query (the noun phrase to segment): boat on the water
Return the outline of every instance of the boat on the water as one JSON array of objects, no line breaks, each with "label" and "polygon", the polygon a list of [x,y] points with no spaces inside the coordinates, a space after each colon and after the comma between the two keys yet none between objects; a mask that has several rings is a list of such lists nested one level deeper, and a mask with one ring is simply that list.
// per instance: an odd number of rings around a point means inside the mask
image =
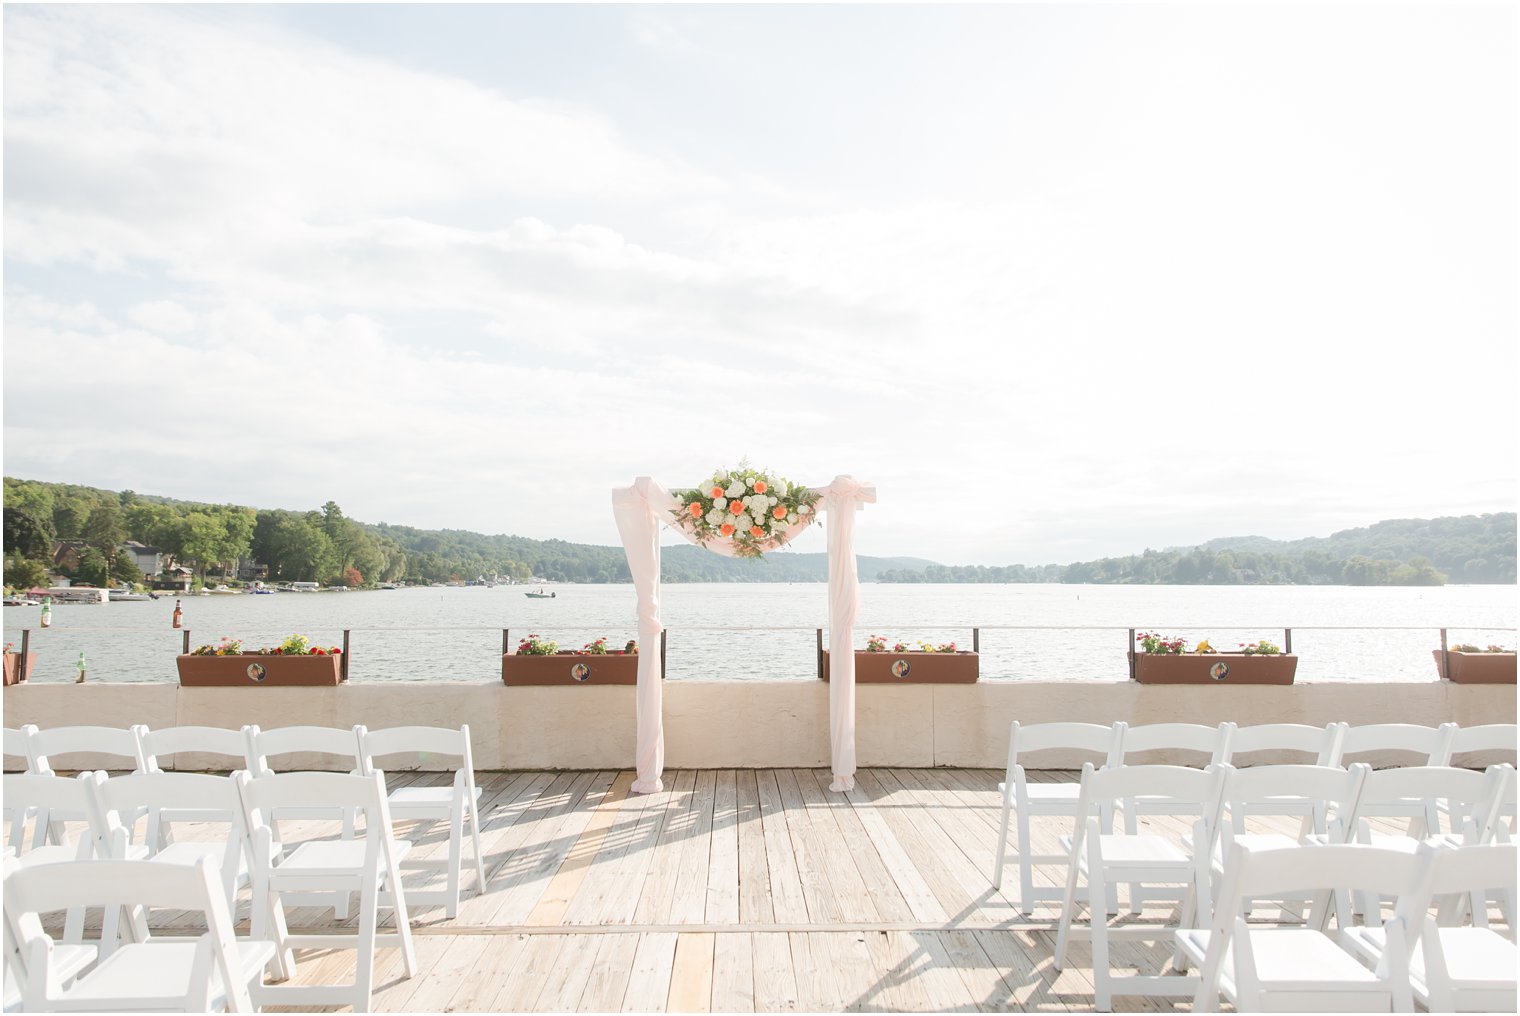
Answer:
[{"label": "boat on the water", "polygon": [[523,594],[527,597],[540,599],[549,598],[555,598],[557,594],[554,592],[545,592],[541,589],[537,591],[528,591]]},{"label": "boat on the water", "polygon": [[229,587],[225,584],[220,584],[216,586],[206,589],[205,592],[212,595],[242,595],[243,591],[240,589],[234,589]]},{"label": "boat on the water", "polygon": [[146,602],[155,598],[148,594],[135,592],[129,588],[113,588],[108,591],[108,602]]},{"label": "boat on the water", "polygon": [[10,597],[3,600],[3,606],[39,606],[41,601],[23,597]]}]

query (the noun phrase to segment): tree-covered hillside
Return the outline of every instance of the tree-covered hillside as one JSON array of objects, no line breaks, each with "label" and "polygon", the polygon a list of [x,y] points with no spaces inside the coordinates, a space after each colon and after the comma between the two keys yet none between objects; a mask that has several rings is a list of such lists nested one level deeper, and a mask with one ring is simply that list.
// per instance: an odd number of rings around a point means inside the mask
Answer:
[{"label": "tree-covered hillside", "polygon": [[[197,576],[235,574],[238,562],[256,561],[273,581],[311,581],[358,586],[390,581],[437,582],[488,576],[570,582],[623,582],[629,577],[622,548],[452,530],[432,530],[349,519],[334,501],[304,512],[191,502],[164,497],[5,477],[4,482],[5,582],[8,589],[41,585],[52,573],[99,585],[141,580],[131,559],[120,550],[128,539],[159,549],[166,565],[190,567]],[[948,566],[916,558],[858,558],[859,575],[865,581],[908,582],[1436,585],[1445,582],[1515,583],[1516,576],[1516,517],[1513,512],[1426,520],[1393,520],[1324,537],[1285,542],[1256,537],[1221,538],[1200,545],[1064,565]],[[827,580],[827,555],[778,552],[760,560],[726,558],[683,544],[662,550],[662,578],[668,582],[811,582]]]}]

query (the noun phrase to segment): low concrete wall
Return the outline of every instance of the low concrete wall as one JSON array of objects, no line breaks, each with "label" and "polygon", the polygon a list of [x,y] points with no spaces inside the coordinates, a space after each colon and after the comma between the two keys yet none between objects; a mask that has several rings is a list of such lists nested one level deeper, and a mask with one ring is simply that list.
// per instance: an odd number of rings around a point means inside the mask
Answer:
[{"label": "low concrete wall", "polygon": [[[325,688],[182,688],[176,684],[27,684],[4,689],[5,725],[185,726],[369,726],[469,724],[478,769],[574,769],[631,767],[634,753],[634,690],[631,686],[507,687],[495,682],[388,682]],[[1261,723],[1462,723],[1516,722],[1515,686],[1320,682],[1283,687],[1141,685],[1131,681],[1017,682],[954,685],[862,685],[857,687],[857,755],[860,766],[1001,768],[1006,761],[1009,724],[1066,721],[1150,723],[1167,721]],[[826,767],[829,763],[827,685],[820,682],[670,682],[664,686],[667,767]],[[1052,768],[1080,766],[1081,756],[1050,752],[1038,761]],[[57,759],[63,768],[108,766],[109,759],[73,756]],[[1372,764],[1408,763],[1407,758],[1371,756]],[[204,768],[205,759],[175,760],[181,768]]]}]

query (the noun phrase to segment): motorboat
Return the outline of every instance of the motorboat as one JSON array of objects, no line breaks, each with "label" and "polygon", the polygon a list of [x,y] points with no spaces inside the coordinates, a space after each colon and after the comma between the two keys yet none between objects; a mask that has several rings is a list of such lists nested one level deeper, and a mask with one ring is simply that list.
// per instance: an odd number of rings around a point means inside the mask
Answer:
[{"label": "motorboat", "polygon": [[550,598],[556,598],[557,593],[553,592],[546,593],[540,589],[539,591],[527,591],[524,595],[529,598],[535,598],[539,599]]},{"label": "motorboat", "polygon": [[147,602],[154,598],[148,594],[136,592],[129,588],[110,588],[108,595],[108,602]]},{"label": "motorboat", "polygon": [[225,584],[220,584],[204,591],[212,595],[241,595],[243,591],[239,589],[234,589],[229,587]]}]

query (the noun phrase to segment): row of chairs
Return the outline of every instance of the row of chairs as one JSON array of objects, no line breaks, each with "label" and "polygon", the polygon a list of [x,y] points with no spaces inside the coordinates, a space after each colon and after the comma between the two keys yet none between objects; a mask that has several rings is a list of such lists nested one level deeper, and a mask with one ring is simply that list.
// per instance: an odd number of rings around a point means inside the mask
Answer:
[{"label": "row of chairs", "polygon": [[[1277,765],[1240,769],[1223,763],[1199,769],[1178,766],[1144,765],[1096,768],[1089,762],[1079,783],[1074,832],[1061,838],[1067,868],[1055,958],[1056,967],[1064,966],[1070,938],[1079,932],[1091,935],[1096,1006],[1107,1011],[1114,993],[1185,996],[1199,990],[1195,980],[1170,976],[1113,977],[1109,963],[1110,938],[1172,939],[1172,925],[1136,924],[1110,930],[1108,920],[1119,884],[1167,889],[1148,898],[1177,900],[1181,905],[1176,928],[1185,933],[1214,927],[1250,911],[1241,902],[1262,897],[1266,890],[1241,889],[1230,866],[1242,851],[1296,851],[1308,846],[1347,846],[1411,856],[1424,844],[1456,849],[1487,845],[1509,834],[1500,817],[1504,802],[1514,800],[1515,767],[1499,764],[1481,772],[1436,765],[1376,771],[1358,762],[1347,769],[1308,765]],[[1403,884],[1350,879],[1275,886],[1274,905],[1291,909],[1313,902],[1310,930],[1325,932],[1331,910],[1319,899],[1298,899],[1306,889],[1333,889],[1334,915],[1343,938],[1359,911],[1370,925],[1382,911],[1380,892],[1408,893]],[[1191,830],[1188,835],[1172,837],[1160,830],[1113,832],[1102,816],[1143,798],[1151,815],[1165,816]],[[1462,891],[1472,893],[1468,906],[1477,927],[1486,927],[1489,890],[1499,890],[1507,922],[1514,928],[1514,878],[1513,868],[1503,879],[1486,876]],[[1236,832],[1238,821],[1247,817],[1289,820],[1308,819],[1312,830],[1295,836],[1282,832]],[[1372,820],[1387,817],[1411,820],[1404,836],[1377,832]],[[1184,947],[1202,939],[1178,937],[1175,958],[1180,970],[1202,959]],[[1425,826],[1430,798],[1445,800],[1447,826]],[[1075,926],[1079,881],[1085,880],[1090,919],[1086,927]]]},{"label": "row of chairs", "polygon": [[[242,769],[230,777],[185,773],[143,772],[110,778],[96,770],[71,779],[42,774],[5,774],[6,803],[33,810],[39,822],[62,812],[86,815],[86,828],[75,843],[54,843],[6,854],[5,906],[7,970],[26,1010],[186,1008],[203,1012],[206,1005],[246,1012],[248,1004],[350,1005],[362,1012],[371,1004],[376,947],[398,946],[407,977],[416,972],[402,865],[413,844],[394,835],[384,775],[312,772],[254,775]],[[294,973],[295,947],[343,947],[338,936],[292,934],[285,921],[286,906],[346,900],[359,898],[354,982],[347,985],[265,984],[265,966],[277,981],[288,981]],[[363,837],[293,843],[278,836],[275,815],[289,810],[336,807],[363,816]],[[131,843],[132,816],[146,812],[170,823],[180,816],[226,824],[225,837],[167,844]],[[206,921],[207,933],[184,948],[152,939],[145,911],[152,906],[194,910]],[[238,885],[249,886],[251,935],[239,941],[230,930]],[[83,939],[83,907],[105,906],[100,940],[92,945]],[[41,915],[57,910],[67,911],[61,949],[42,929]],[[393,918],[395,933],[378,932],[382,910]]]},{"label": "row of chairs", "polygon": [[[480,789],[476,786],[469,728],[401,727],[370,731],[361,724],[349,729],[299,726],[263,730],[252,724],[238,730],[196,726],[151,729],[140,724],[127,729],[90,726],[69,726],[42,730],[30,725],[16,730],[6,728],[4,754],[26,759],[27,773],[53,776],[55,758],[85,751],[93,757],[113,756],[121,760],[119,768],[142,774],[163,772],[170,757],[193,752],[203,764],[207,756],[219,760],[211,768],[262,775],[293,769],[302,754],[329,756],[350,767],[352,773],[365,776],[402,763],[400,756],[453,766],[452,786],[405,786],[388,794],[389,811],[396,820],[415,820],[428,824],[449,822],[449,851],[445,887],[415,892],[413,903],[444,906],[448,918],[456,917],[460,896],[464,831],[467,825],[473,851],[477,891],[482,891],[486,883],[480,841]],[[315,806],[290,813],[311,816],[339,814],[345,837],[352,836],[356,812],[350,808]],[[59,821],[84,820],[84,814],[66,811],[36,824],[35,839],[39,845]],[[5,808],[13,842],[30,814],[6,801]],[[158,813],[148,813],[150,838],[160,837]],[[409,861],[408,868],[438,867],[438,861]],[[336,917],[346,918],[346,901],[340,899]]]},{"label": "row of chairs", "polygon": [[[1015,828],[1020,882],[1018,905],[1027,916],[1038,902],[1060,900],[1060,889],[1034,885],[1034,865],[1066,863],[1065,854],[1034,852],[1033,818],[1076,819],[1078,787],[1071,783],[1043,783],[1029,780],[1029,755],[1057,751],[1067,759],[1080,752],[1109,768],[1124,766],[1159,751],[1195,753],[1203,764],[1247,764],[1255,753],[1294,753],[1319,766],[1343,766],[1350,758],[1372,752],[1400,752],[1424,766],[1443,766],[1464,753],[1516,750],[1516,725],[1500,724],[1463,727],[1450,723],[1437,727],[1402,724],[1351,725],[1333,722],[1322,728],[1298,724],[1267,724],[1242,727],[1228,721],[1215,727],[1190,723],[1129,724],[1053,723],[1026,725],[1011,723],[1006,778],[1000,785],[1002,809],[992,877],[993,888],[1001,888],[1009,852],[1010,824]],[[1127,831],[1133,834],[1149,806],[1143,795],[1122,809]],[[1139,905],[1141,894],[1131,893],[1131,908]],[[1112,810],[1102,816],[1106,829],[1112,820]]]}]

